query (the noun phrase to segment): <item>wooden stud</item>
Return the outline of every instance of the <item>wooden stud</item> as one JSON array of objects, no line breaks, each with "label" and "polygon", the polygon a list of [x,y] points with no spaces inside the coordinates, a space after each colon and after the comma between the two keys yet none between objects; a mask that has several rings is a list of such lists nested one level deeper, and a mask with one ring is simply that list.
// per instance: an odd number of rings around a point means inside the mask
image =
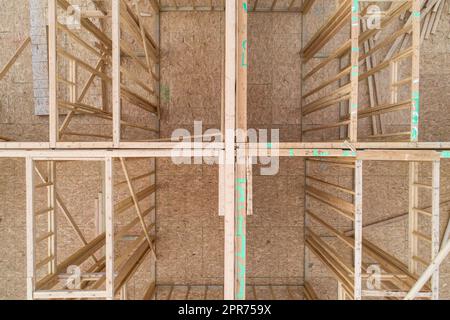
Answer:
[{"label": "wooden stud", "polygon": [[115,280],[114,257],[115,252],[114,247],[114,216],[113,193],[113,161],[110,157],[105,159],[104,167],[105,191],[105,212],[106,246],[106,250],[105,254],[106,258],[106,298],[109,300],[114,300],[115,294]]},{"label": "wooden stud", "polygon": [[355,164],[355,195],[354,199],[355,205],[355,211],[354,228],[355,232],[354,236],[355,240],[354,251],[354,297],[357,301],[362,299],[362,283],[361,279],[362,267],[362,205],[362,178],[363,180],[362,171],[362,160],[357,160]]},{"label": "wooden stud", "polygon": [[34,160],[30,157],[26,157],[26,209],[27,241],[27,300],[34,300],[34,293],[36,285],[35,262],[35,230],[34,197]]},{"label": "wooden stud", "polygon": [[48,22],[49,26],[48,33],[48,44],[49,66],[49,139],[51,148],[55,148],[58,140],[59,115],[58,111],[57,96],[58,89],[57,84],[57,3],[56,5],[57,0],[48,0]]},{"label": "wooden stud", "polygon": [[236,10],[237,0],[229,0],[225,2],[226,7],[225,14],[225,165],[225,178],[224,225],[225,231],[224,254],[224,300],[235,300],[235,294],[235,216],[234,212],[235,208],[235,131],[236,81]]},{"label": "wooden stud", "polygon": [[121,73],[120,69],[121,65],[121,52],[120,48],[121,38],[121,31],[120,21],[121,9],[120,0],[112,0],[112,36],[113,34],[112,43],[112,89],[113,131],[113,139],[114,147],[119,148],[121,139]]}]

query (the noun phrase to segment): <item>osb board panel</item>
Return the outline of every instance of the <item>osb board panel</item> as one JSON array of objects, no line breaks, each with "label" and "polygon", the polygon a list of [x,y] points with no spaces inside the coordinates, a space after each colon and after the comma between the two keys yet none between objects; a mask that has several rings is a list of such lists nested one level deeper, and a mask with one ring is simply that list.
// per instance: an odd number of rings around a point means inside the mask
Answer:
[{"label": "osb board panel", "polygon": [[200,13],[192,13],[181,12],[177,13],[161,13],[161,107],[162,111],[161,128],[163,137],[170,137],[172,133],[166,129],[186,128],[193,134],[192,127],[195,121],[202,121],[204,126],[220,129],[220,117],[222,89],[221,88],[222,80],[224,15],[220,12]]},{"label": "osb board panel", "polygon": [[448,111],[448,101],[450,101],[450,40],[448,36],[450,32],[450,3],[447,1],[443,10],[441,20],[436,33],[423,43],[421,47],[421,68],[420,66],[421,80],[420,87],[422,108],[420,126],[420,141],[450,141],[450,120]]},{"label": "osb board panel", "polygon": [[218,166],[200,165],[175,165],[171,159],[157,159],[157,183],[159,187],[157,194],[157,242],[156,247],[158,259],[157,264],[157,280],[159,284],[179,284],[183,285],[194,284],[223,284],[223,224],[223,219],[218,216]]},{"label": "osb board panel", "polygon": [[[24,141],[44,141],[48,140],[48,120],[34,115],[33,89],[31,63],[31,48],[28,46],[8,73],[1,81],[0,92],[0,135],[8,137],[12,139]],[[29,34],[29,18],[28,1],[0,1],[0,43],[9,45],[2,45],[0,48],[0,68],[4,66],[14,54],[21,43]]]},{"label": "osb board panel", "polygon": [[298,285],[303,283],[303,269],[304,245],[303,241],[304,201],[304,159],[280,159],[278,174],[271,176],[263,176],[259,170],[261,166],[254,166],[253,187],[253,205],[254,215],[247,218],[248,228],[248,248],[247,283],[259,285],[275,284],[280,285]]},{"label": "osb board panel", "polygon": [[248,63],[248,128],[263,129],[274,129],[280,131],[280,141],[300,141],[300,95],[301,89],[300,58],[298,54],[301,48],[300,44],[301,38],[301,14],[265,13],[263,14],[250,14],[248,20],[248,48],[249,52]]}]

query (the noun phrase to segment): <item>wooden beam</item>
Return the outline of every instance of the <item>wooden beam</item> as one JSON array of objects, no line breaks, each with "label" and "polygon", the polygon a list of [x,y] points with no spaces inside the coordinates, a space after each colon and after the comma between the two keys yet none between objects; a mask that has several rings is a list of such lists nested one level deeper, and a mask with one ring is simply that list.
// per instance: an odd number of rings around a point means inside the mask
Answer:
[{"label": "wooden beam", "polygon": [[225,236],[224,245],[224,300],[235,300],[235,233],[235,137],[235,117],[236,95],[236,45],[237,41],[236,32],[236,20],[237,0],[228,0],[224,2],[226,7],[225,14],[225,135],[224,139],[225,143],[225,161],[224,168],[225,172],[224,227]]},{"label": "wooden beam", "polygon": [[114,183],[113,178],[113,161],[110,157],[105,159],[104,168],[105,190],[105,225],[106,233],[105,231],[106,244],[105,242],[106,248],[105,254],[106,260],[106,296],[108,300],[114,300],[115,294],[115,281],[114,258],[115,254],[114,239],[114,221],[113,188]]},{"label": "wooden beam", "polygon": [[112,80],[112,96],[113,130],[113,143],[116,148],[120,148],[121,134],[121,74],[120,70],[121,64],[121,49],[120,51],[121,33],[120,21],[121,9],[120,0],[112,0]]},{"label": "wooden beam", "polygon": [[31,157],[27,157],[26,160],[26,215],[27,245],[26,249],[27,255],[27,300],[34,300],[34,292],[36,287],[35,270],[35,236],[36,238],[35,231],[34,196],[34,162]]},{"label": "wooden beam", "polygon": [[59,114],[58,112],[57,97],[58,90],[57,81],[57,7],[56,0],[48,0],[48,44],[49,66],[49,140],[51,148],[56,148],[56,144],[58,140]]},{"label": "wooden beam", "polygon": [[156,254],[153,246],[152,241],[148,232],[148,228],[145,222],[142,210],[141,210],[138,197],[137,197],[133,186],[132,181],[130,178],[127,166],[124,158],[120,158],[120,161],[124,175],[128,185],[129,190],[135,207],[136,213],[140,221],[141,226],[147,240],[150,248],[151,248],[154,258],[156,258]]},{"label": "wooden beam", "polygon": [[24,40],[23,40],[21,44],[14,54],[2,69],[0,69],[0,81],[1,81],[15,63],[22,53],[31,42],[31,39],[32,38],[28,37]]},{"label": "wooden beam", "polygon": [[363,218],[362,205],[362,201],[363,167],[362,169],[363,163],[361,160],[357,160],[355,164],[355,194],[354,201],[355,209],[354,227],[355,231],[354,238],[355,243],[354,248],[354,296],[355,300],[362,300],[362,280],[361,276],[362,272],[362,222]]},{"label": "wooden beam", "polygon": [[[237,228],[235,231],[235,254],[236,258],[235,269],[235,299],[240,300],[245,300],[246,288],[246,268],[247,264],[246,253],[247,249],[246,244],[247,229],[246,227],[248,182],[247,177],[247,148],[237,150],[236,177],[236,202],[235,223]],[[239,133],[235,136],[238,143],[243,143],[247,142],[247,79],[248,57],[247,24],[247,9],[245,0],[238,0],[237,13],[237,40],[238,46],[237,51],[238,55],[236,94],[236,127]],[[273,1],[271,11],[277,2]]]},{"label": "wooden beam", "polygon": [[420,86],[419,82],[420,72],[420,37],[421,15],[421,0],[412,0],[412,66],[411,79],[412,77],[411,86],[411,98],[412,102],[411,109],[411,141],[414,142],[418,141],[419,135],[419,125],[420,103]]}]

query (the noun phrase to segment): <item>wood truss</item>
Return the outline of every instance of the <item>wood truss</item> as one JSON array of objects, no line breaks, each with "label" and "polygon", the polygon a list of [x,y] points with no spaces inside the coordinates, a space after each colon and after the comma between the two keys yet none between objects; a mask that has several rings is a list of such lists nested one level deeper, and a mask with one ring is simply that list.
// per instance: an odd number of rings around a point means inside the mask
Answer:
[{"label": "wood truss", "polygon": [[[305,241],[307,248],[328,267],[339,284],[339,299],[360,299],[373,297],[439,299],[439,266],[449,253],[449,227],[442,242],[439,238],[439,182],[441,158],[449,158],[450,142],[418,142],[419,74],[419,47],[421,38],[426,38],[435,31],[445,1],[395,1],[389,5],[380,23],[386,29],[394,19],[401,17],[405,24],[382,39],[378,29],[369,29],[361,17],[367,8],[363,1],[343,0],[321,29],[310,39],[301,52],[304,65],[310,64],[329,41],[346,26],[351,30],[349,39],[303,74],[303,81],[309,81],[321,70],[346,55],[348,62],[335,76],[331,76],[303,94],[303,117],[339,104],[341,112],[339,122],[303,129],[303,133],[339,128],[339,141],[251,144],[244,138],[235,134],[235,128],[247,131],[247,66],[239,62],[241,57],[246,58],[247,18],[249,12],[296,11],[308,14],[315,0],[287,1],[288,7],[280,7],[281,1],[274,0],[268,8],[260,7],[259,1],[228,0],[221,4],[216,1],[202,5],[180,6],[177,1],[142,1],[111,0],[112,25],[109,31],[102,21],[108,16],[102,7],[90,15],[81,17],[79,30],[73,30],[57,21],[59,13],[71,4],[66,0],[49,0],[49,74],[50,78],[49,141],[40,143],[15,142],[0,136],[0,158],[24,158],[26,162],[27,196],[27,291],[29,299],[127,299],[126,286],[146,258],[156,262],[155,204],[144,206],[144,200],[154,197],[157,190],[155,167],[147,168],[138,176],[131,177],[127,163],[132,159],[151,159],[183,156],[173,153],[174,149],[192,152],[193,157],[211,156],[221,159],[219,174],[219,213],[223,216],[225,233],[223,299],[246,299],[255,288],[246,284],[246,216],[252,214],[252,158],[260,155],[306,158],[305,212],[306,216]],[[124,127],[145,131],[159,136],[159,128],[127,120],[123,115],[132,108],[158,119],[160,114],[159,93],[159,12],[174,10],[225,10],[225,60],[223,128],[227,133],[220,142],[194,144],[158,141],[123,141]],[[366,162],[379,160],[409,162],[409,226],[409,266],[363,237],[363,167]],[[57,163],[67,161],[97,161],[103,164],[103,184],[96,211],[97,235],[89,242],[57,191]],[[56,214],[58,208],[80,241],[80,248],[63,260],[59,259]],[[315,163],[328,167],[336,166],[352,172],[354,179],[352,187],[331,182],[325,177],[309,174],[308,168]],[[383,129],[382,114],[405,111],[410,115],[410,123],[406,132],[388,132]],[[80,116],[97,118],[108,121],[111,130],[108,134],[74,130],[72,126]],[[334,216],[352,223],[350,232],[342,231],[307,205],[313,202],[321,204]],[[377,72],[390,68],[389,103],[378,100]],[[364,285],[371,262],[382,267],[381,288],[374,291]],[[135,227],[140,232],[119,257],[115,257],[116,246]],[[96,105],[85,98],[95,80],[100,81],[102,99]],[[432,183],[427,184],[419,180],[419,163],[431,163]],[[337,239],[348,250],[339,252],[324,240],[318,228]],[[148,31],[141,6],[142,2],[152,11],[156,29]],[[359,106],[360,84],[363,80],[368,82],[369,106]],[[358,133],[358,120],[370,118],[372,131],[368,137]],[[71,289],[71,266],[80,266],[79,287]],[[0,74],[0,81],[28,43],[26,39]],[[319,298],[307,276],[303,295],[308,299]],[[142,299],[154,299],[158,287],[154,278]],[[417,199],[422,192],[431,192],[431,203],[421,208]],[[423,231],[419,217],[428,218],[432,229],[427,233]],[[408,60],[410,75],[399,79],[404,60]],[[120,188],[128,191],[129,197],[117,200],[113,194]],[[127,225],[116,228],[117,217],[130,215]],[[419,242],[429,246],[429,257],[419,255]],[[387,48],[389,53],[378,63],[375,53]],[[121,169],[124,179],[116,181],[115,162]],[[63,141],[69,136],[84,137],[84,141]],[[80,59],[77,49],[90,55],[89,59]],[[321,91],[336,83],[340,86],[327,93]],[[136,184],[147,180],[147,187],[137,189]],[[46,249],[43,257],[37,247],[43,244]],[[130,64],[139,70],[142,77],[136,76]],[[407,87],[407,98],[402,99],[403,87]],[[91,137],[107,140],[92,142]],[[59,122],[59,115],[64,115],[64,121]],[[124,39],[133,39],[133,45]]]}]

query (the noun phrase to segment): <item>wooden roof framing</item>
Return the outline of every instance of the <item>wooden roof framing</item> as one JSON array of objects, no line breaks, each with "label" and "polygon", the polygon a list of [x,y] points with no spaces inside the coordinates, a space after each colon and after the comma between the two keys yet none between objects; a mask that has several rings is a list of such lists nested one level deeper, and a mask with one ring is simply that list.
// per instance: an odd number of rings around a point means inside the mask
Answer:
[{"label": "wooden roof framing", "polygon": [[[206,5],[180,6],[176,0],[169,6],[150,0],[149,4],[157,16],[162,11],[184,11],[225,10],[225,66],[223,123],[225,131],[232,131],[218,143],[194,145],[171,142],[122,142],[121,127],[130,127],[156,133],[160,130],[122,120],[122,99],[156,116],[160,116],[159,93],[159,20],[154,31],[146,28],[140,6],[127,1],[112,0],[112,37],[94,22],[99,16],[81,17],[82,30],[95,40],[89,40],[57,22],[57,6],[66,9],[71,3],[65,0],[49,0],[50,140],[44,143],[8,142],[8,138],[0,136],[0,158],[19,157],[26,159],[27,195],[27,294],[29,299],[51,299],[126,298],[126,284],[138,270],[145,258],[156,259],[153,214],[156,208],[153,204],[144,209],[141,202],[154,196],[158,188],[155,182],[137,191],[136,182],[155,176],[155,168],[146,168],[146,172],[132,177],[126,163],[128,158],[157,158],[174,156],[173,149],[193,152],[194,157],[213,156],[227,161],[220,166],[220,212],[223,216],[225,230],[224,253],[224,299],[246,299],[246,216],[252,213],[252,158],[261,154],[285,157],[304,157],[308,166],[318,162],[323,166],[335,166],[352,171],[354,178],[353,188],[327,181],[325,177],[306,175],[305,196],[307,200],[319,202],[333,213],[354,223],[352,233],[341,232],[313,210],[305,210],[308,220],[305,239],[306,245],[329,269],[340,284],[342,298],[361,299],[365,297],[410,298],[438,298],[437,278],[439,265],[449,253],[448,230],[440,247],[438,238],[440,158],[448,158],[449,142],[418,142],[418,111],[419,43],[436,31],[444,0],[425,1],[421,9],[419,0],[397,3],[388,9],[380,25],[385,28],[396,18],[401,17],[406,23],[381,41],[376,39],[378,31],[363,28],[354,1],[344,0],[302,50],[303,62],[309,63],[345,25],[351,23],[351,37],[304,75],[303,80],[308,80],[330,63],[348,53],[352,63],[304,94],[303,117],[348,100],[351,110],[336,123],[309,128],[304,133],[345,126],[350,141],[330,142],[303,142],[264,144],[249,144],[246,139],[235,134],[235,128],[247,130],[247,17],[249,12],[311,12],[314,0],[290,1],[287,7],[279,7],[281,1],[273,0],[268,8],[260,7],[257,0],[247,4],[241,0],[227,0],[223,6],[217,6],[211,1]],[[425,241],[431,245],[431,257],[428,261],[420,257],[415,247],[409,254],[410,266],[406,266],[397,259],[363,237],[362,208],[363,165],[365,161],[406,161],[410,163],[410,207],[407,214],[413,221],[421,214],[431,219],[432,234],[424,234],[415,229],[408,230],[411,242]],[[56,161],[102,161],[104,192],[97,214],[103,214],[104,228],[90,242],[84,235],[56,189]],[[63,261],[58,260],[55,212],[59,208],[83,246]],[[384,104],[377,100],[376,73],[388,67],[398,76],[398,61],[411,58],[411,76],[404,79],[394,76],[390,85],[392,100]],[[81,114],[112,121],[112,134],[73,132],[68,129],[73,118]],[[411,113],[411,130],[407,132],[384,133],[379,115],[409,109]],[[112,108],[90,105],[83,102],[96,77],[112,88]],[[384,270],[381,290],[366,290],[362,282],[368,267],[365,257],[376,260]],[[314,229],[318,224],[346,245],[352,253],[353,259],[351,264],[338,252],[325,242]],[[60,282],[70,276],[67,270],[71,265],[83,265],[87,260],[92,263],[81,278],[80,289],[70,290]],[[63,32],[77,45],[96,57],[95,66],[58,44],[58,32]],[[134,241],[128,244],[124,254],[118,257],[114,255],[115,244],[137,226],[140,230]],[[432,163],[432,185],[418,181],[417,162]],[[358,106],[359,81],[368,80],[371,99],[369,106]],[[96,137],[110,140],[106,143],[61,142],[64,135]],[[361,118],[372,118],[373,135],[358,138],[357,125]],[[120,63],[123,58],[129,59],[144,71],[149,81],[142,81]],[[310,98],[345,77],[351,78],[331,93],[311,101]],[[114,220],[131,210],[135,212],[132,219],[118,231],[114,229]],[[427,207],[418,207],[417,199],[418,190],[431,192],[432,203]],[[144,52],[143,59],[137,56],[136,49],[120,37],[126,29]],[[0,81],[30,41],[26,39],[0,73]],[[58,58],[70,61],[70,71],[67,79],[58,74]],[[36,242],[49,244],[49,255],[39,260],[36,256]],[[120,161],[125,180],[114,182],[113,161]],[[158,286],[154,278],[145,292],[144,299],[156,298]],[[113,196],[115,188],[127,187],[130,196],[115,202]],[[57,98],[58,84],[71,88],[68,101]],[[396,88],[410,84],[410,99],[400,100]],[[77,68],[83,68],[90,75],[82,87],[78,87]],[[49,229],[38,234],[36,219],[47,216]],[[304,293],[309,300],[319,298],[307,278]],[[46,191],[48,202],[36,208],[35,193]],[[387,58],[377,63],[373,58],[375,52],[388,48]],[[146,92],[144,96],[122,82],[124,77]],[[420,277],[415,266],[418,262],[430,265]],[[59,108],[70,110],[61,126],[59,122]],[[48,269],[45,276],[37,280],[37,268]],[[42,161],[47,164],[47,175],[36,164]],[[402,142],[391,141],[396,134]],[[367,68],[364,73],[359,71],[364,64]],[[250,285],[250,290],[256,293],[255,286]],[[172,284],[168,299],[175,288]],[[106,66],[112,69],[111,74],[106,71]],[[107,8],[98,8],[104,14]]]}]

